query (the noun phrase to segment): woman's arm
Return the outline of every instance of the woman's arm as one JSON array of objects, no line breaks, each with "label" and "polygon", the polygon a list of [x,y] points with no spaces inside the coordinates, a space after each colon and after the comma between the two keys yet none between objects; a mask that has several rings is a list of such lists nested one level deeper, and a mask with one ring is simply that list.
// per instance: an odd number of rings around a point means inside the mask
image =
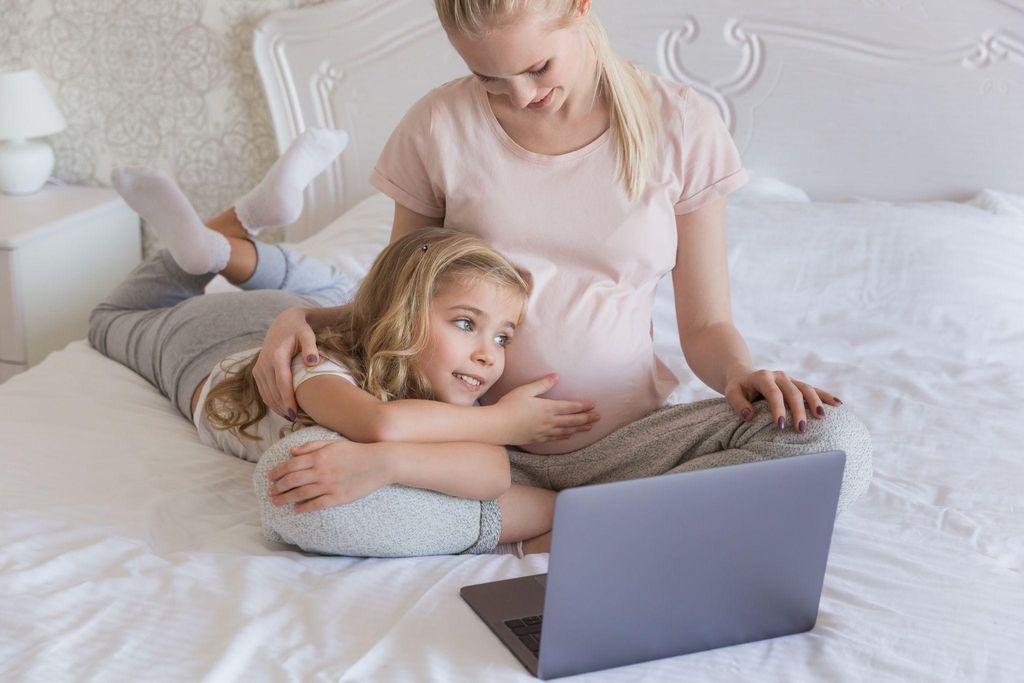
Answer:
[{"label": "woman's arm", "polygon": [[444,227],[444,217],[430,217],[415,212],[395,202],[395,207],[390,242],[393,243],[407,234],[415,230],[427,227]]},{"label": "woman's arm", "polygon": [[577,431],[590,430],[590,423],[599,419],[592,403],[541,399],[538,395],[550,390],[558,379],[551,375],[513,390],[492,406],[457,406],[437,401],[408,399],[384,402],[339,375],[322,374],[306,380],[295,390],[299,405],[318,424],[358,442],[413,442],[440,443],[458,441],[497,445],[520,445],[566,438]]},{"label": "woman's arm", "polygon": [[678,239],[676,265],[672,272],[677,323],[682,350],[689,366],[707,386],[724,395],[730,377],[752,371],[752,361],[748,348],[732,321],[725,239],[725,198],[721,198],[693,212],[676,217]]},{"label": "woman's arm", "polygon": [[369,495],[383,486],[394,484],[426,489],[466,499],[493,500],[507,492],[511,486],[510,466],[505,448],[480,444],[461,443],[431,444],[358,443],[340,439],[331,441],[313,441],[291,448],[291,457],[267,472],[268,492],[274,505],[296,503],[295,512],[305,512],[349,503]]},{"label": "woman's arm", "polygon": [[726,199],[722,197],[690,213],[676,216],[678,240],[676,264],[672,272],[677,321],[682,351],[690,368],[708,386],[722,394],[739,416],[746,420],[753,419],[752,401],[762,397],[768,400],[773,420],[780,428],[784,427],[787,403],[792,413],[793,430],[803,431],[806,426],[806,403],[817,420],[823,417],[822,401],[834,406],[841,403],[831,394],[789,377],[782,371],[755,370],[747,346],[732,321],[725,236],[725,211]]}]

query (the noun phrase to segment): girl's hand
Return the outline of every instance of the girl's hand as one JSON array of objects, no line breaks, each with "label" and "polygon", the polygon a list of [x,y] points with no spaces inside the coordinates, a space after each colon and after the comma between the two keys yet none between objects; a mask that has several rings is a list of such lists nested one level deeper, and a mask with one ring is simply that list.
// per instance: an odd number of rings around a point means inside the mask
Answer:
[{"label": "girl's hand", "polygon": [[328,441],[313,441],[291,448],[292,457],[269,471],[266,476],[270,482],[268,492],[274,505],[278,506],[295,502],[295,512],[306,512],[349,503],[364,497],[391,483],[388,461],[374,451],[374,444],[364,444],[341,439]]},{"label": "girl's hand", "polygon": [[567,439],[579,431],[590,431],[592,423],[600,419],[599,414],[592,412],[596,404],[588,401],[564,401],[539,398],[539,395],[549,391],[558,381],[558,375],[553,373],[532,382],[513,389],[500,399],[494,406],[504,410],[506,429],[506,445],[522,445]]},{"label": "girl's hand", "polygon": [[279,314],[274,320],[265,337],[264,342],[252,371],[261,399],[274,412],[293,421],[298,413],[298,407],[292,384],[291,360],[300,351],[307,367],[318,365],[320,356],[317,350],[315,334],[307,322],[305,308],[288,308]]},{"label": "girl's hand", "polygon": [[780,429],[784,429],[787,403],[792,413],[792,425],[794,430],[802,433],[806,431],[807,415],[806,405],[817,420],[825,417],[823,402],[833,406],[842,405],[841,401],[830,393],[789,377],[782,371],[762,370],[740,372],[726,382],[725,395],[727,401],[740,417],[746,421],[753,419],[754,411],[751,402],[763,397],[768,401],[773,421]]}]

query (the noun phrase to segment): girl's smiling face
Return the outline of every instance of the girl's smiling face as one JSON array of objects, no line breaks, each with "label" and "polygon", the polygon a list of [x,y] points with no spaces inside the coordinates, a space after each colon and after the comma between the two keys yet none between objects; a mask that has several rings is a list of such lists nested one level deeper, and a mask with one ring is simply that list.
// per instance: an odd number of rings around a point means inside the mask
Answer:
[{"label": "girl's smiling face", "polygon": [[472,406],[500,377],[505,367],[505,348],[511,340],[523,309],[523,299],[516,293],[484,280],[454,279],[442,286],[431,302],[429,339],[426,349],[415,358],[414,365],[427,379],[436,399],[450,404]]},{"label": "girl's smiling face", "polygon": [[491,95],[505,99],[513,109],[548,114],[561,111],[579,83],[585,86],[580,89],[589,91],[583,68],[592,62],[593,57],[586,39],[578,24],[559,29],[551,26],[552,19],[537,11],[528,10],[510,24],[493,30],[481,37],[449,35],[452,45]]}]

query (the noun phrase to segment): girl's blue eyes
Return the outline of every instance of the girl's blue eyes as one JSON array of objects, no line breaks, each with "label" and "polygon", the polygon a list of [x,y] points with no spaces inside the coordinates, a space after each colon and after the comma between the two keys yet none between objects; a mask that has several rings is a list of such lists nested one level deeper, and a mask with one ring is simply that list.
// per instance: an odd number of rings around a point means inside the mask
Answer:
[{"label": "girl's blue eyes", "polygon": [[[528,72],[532,75],[537,76],[542,75],[548,71],[552,60],[548,60],[541,68],[535,71]],[[490,82],[496,80],[496,79],[490,77],[480,76],[479,75],[479,79],[484,82]]]},{"label": "girl's blue eyes", "polygon": [[[455,327],[456,327],[467,332],[473,332],[473,321],[467,317],[461,317],[455,320]],[[498,345],[500,346],[507,346],[510,341],[508,335],[499,335],[494,339],[499,340]],[[462,327],[464,323],[466,327]]]}]

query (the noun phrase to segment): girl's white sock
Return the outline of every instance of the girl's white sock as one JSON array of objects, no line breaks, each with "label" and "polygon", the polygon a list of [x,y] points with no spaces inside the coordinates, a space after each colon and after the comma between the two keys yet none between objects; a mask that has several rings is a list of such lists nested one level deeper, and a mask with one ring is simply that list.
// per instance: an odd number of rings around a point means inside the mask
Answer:
[{"label": "girl's white sock", "polygon": [[172,177],[162,170],[139,167],[120,167],[113,170],[111,180],[116,190],[125,200],[157,233],[161,242],[167,247],[177,264],[186,272],[193,275],[220,272],[227,264],[230,257],[230,244],[225,236],[205,226],[186,197]]},{"label": "girl's white sock", "polygon": [[522,541],[518,541],[520,542],[500,544],[492,551],[492,554],[512,554],[520,558],[524,557],[523,547],[522,546]]},{"label": "girl's white sock", "polygon": [[255,235],[264,228],[288,225],[296,221],[301,214],[303,206],[303,192],[307,185],[329,165],[347,147],[348,135],[343,129],[308,129],[301,134],[272,166],[263,179],[250,191],[235,203],[235,213],[240,223],[250,234]]}]

